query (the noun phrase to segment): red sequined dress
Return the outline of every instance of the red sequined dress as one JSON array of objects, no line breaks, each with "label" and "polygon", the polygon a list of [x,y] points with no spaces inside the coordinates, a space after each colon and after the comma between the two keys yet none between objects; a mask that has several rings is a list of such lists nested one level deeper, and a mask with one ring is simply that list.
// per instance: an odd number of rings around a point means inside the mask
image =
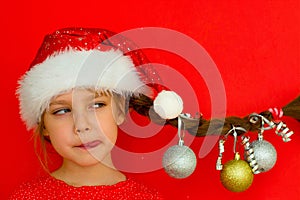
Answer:
[{"label": "red sequined dress", "polygon": [[49,200],[53,199],[58,200],[90,200],[94,199],[101,200],[161,200],[163,199],[159,193],[155,190],[148,188],[142,184],[137,182],[130,178],[124,181],[118,183],[114,185],[104,186],[87,186],[77,187],[71,186],[60,180],[54,178],[50,176],[45,176],[23,184],[10,196],[10,200],[26,200],[30,199],[39,200]]}]

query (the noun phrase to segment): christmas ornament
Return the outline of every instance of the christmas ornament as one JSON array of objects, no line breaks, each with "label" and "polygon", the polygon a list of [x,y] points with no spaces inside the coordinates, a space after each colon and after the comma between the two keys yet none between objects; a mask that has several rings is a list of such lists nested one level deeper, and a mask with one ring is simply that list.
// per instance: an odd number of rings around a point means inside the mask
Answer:
[{"label": "christmas ornament", "polygon": [[197,160],[195,155],[193,151],[187,146],[184,145],[184,131],[185,130],[181,131],[182,127],[182,121],[181,119],[182,115],[178,115],[178,132],[179,140],[178,145],[173,146],[168,149],[165,153],[163,157],[162,164],[164,168],[164,169],[168,175],[174,178],[179,178],[177,179],[185,178],[191,175],[194,171],[196,167]]},{"label": "christmas ornament", "polygon": [[[250,116],[250,122],[255,123],[259,120],[257,119],[260,118],[261,125],[260,129],[258,133],[258,140],[254,141],[250,145],[253,150],[253,157],[254,157],[257,164],[258,169],[257,167],[256,173],[264,172],[268,171],[272,168],[273,168],[276,162],[277,158],[277,153],[273,145],[267,141],[266,142],[263,138],[263,131],[271,128],[275,126],[275,123],[268,120],[262,116],[255,113]],[[248,161],[252,159],[246,158]],[[266,127],[265,124],[270,125]],[[245,154],[246,157],[249,156]]]},{"label": "christmas ornament", "polygon": [[254,151],[254,156],[258,165],[258,171],[260,172],[264,172],[268,171],[272,168],[273,168],[276,162],[277,158],[277,153],[273,145],[267,141],[265,140],[257,140],[251,143],[251,145]]},{"label": "christmas ornament", "polygon": [[221,183],[222,183],[225,188],[233,192],[241,192],[247,190],[251,185],[253,181],[253,174],[251,168],[247,162],[243,160],[240,160],[240,157],[238,153],[235,154],[235,159],[231,160],[224,164],[223,168],[220,174]]},{"label": "christmas ornament", "polygon": [[166,119],[171,119],[175,118],[182,112],[183,108],[183,102],[180,96],[175,93],[176,92],[163,90],[158,94],[153,103],[154,109],[155,111],[161,118]]},{"label": "christmas ornament", "polygon": [[219,142],[219,154],[217,162],[216,167],[217,170],[221,170],[220,177],[221,182],[224,187],[229,190],[233,192],[240,192],[244,191],[250,187],[252,183],[253,179],[253,173],[251,168],[247,162],[243,160],[240,160],[240,156],[238,152],[236,152],[237,136],[237,130],[244,132],[246,132],[245,128],[240,127],[236,127],[232,126],[234,127],[225,135],[225,139],[227,139],[227,136],[231,133],[233,134],[234,138],[234,146],[233,150],[235,154],[235,158],[222,165],[222,155],[224,152],[224,146],[225,140],[221,139]]},{"label": "christmas ornament", "polygon": [[193,151],[188,147],[184,145],[177,145],[170,147],[166,152],[163,157],[163,165],[166,172],[166,173],[172,177],[180,179],[181,178],[185,178],[189,176],[193,173],[196,166],[196,157]]},{"label": "christmas ornament", "polygon": [[241,132],[246,132],[246,130],[244,128],[240,127],[236,127],[232,126],[234,127],[228,131],[225,135],[224,138],[219,140],[219,155],[217,159],[216,166],[216,170],[221,170],[223,169],[222,160],[223,154],[225,151],[224,144],[229,134],[232,133],[234,137],[234,146],[233,150],[234,154],[236,151],[237,135],[237,134],[236,130],[243,131]]}]

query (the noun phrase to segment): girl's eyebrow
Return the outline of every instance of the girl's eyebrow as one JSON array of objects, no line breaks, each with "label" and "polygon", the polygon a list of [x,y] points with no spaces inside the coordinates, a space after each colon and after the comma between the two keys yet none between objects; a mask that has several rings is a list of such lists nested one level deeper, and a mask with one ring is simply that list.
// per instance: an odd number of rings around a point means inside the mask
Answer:
[{"label": "girl's eyebrow", "polygon": [[104,95],[97,93],[99,92],[95,92],[94,97],[95,98],[102,97]]},{"label": "girl's eyebrow", "polygon": [[109,95],[104,92],[96,92],[95,91],[94,98],[102,97],[106,97]]},{"label": "girl's eyebrow", "polygon": [[[92,94],[87,96],[87,99],[94,99],[103,97],[107,97],[107,95],[103,92],[96,92]],[[56,105],[65,105],[71,103],[67,100],[56,100],[52,101],[49,105],[49,106]]]},{"label": "girl's eyebrow", "polygon": [[97,98],[104,97],[106,96],[101,93],[100,94],[96,92],[94,93],[93,93],[89,95],[86,96],[85,99],[90,100],[96,99]]},{"label": "girl's eyebrow", "polygon": [[56,100],[58,101],[54,101],[49,104],[49,106],[54,105],[64,105],[68,104],[68,102],[64,100]]}]

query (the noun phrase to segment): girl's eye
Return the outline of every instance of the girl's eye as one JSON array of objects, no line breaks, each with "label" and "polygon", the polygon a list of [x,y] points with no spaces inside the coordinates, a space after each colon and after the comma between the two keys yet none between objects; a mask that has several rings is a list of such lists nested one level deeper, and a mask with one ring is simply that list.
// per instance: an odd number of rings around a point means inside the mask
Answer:
[{"label": "girl's eye", "polygon": [[61,115],[65,114],[69,112],[71,112],[71,110],[66,108],[62,109],[60,109],[53,112],[52,114],[57,115]]},{"label": "girl's eye", "polygon": [[100,102],[96,103],[95,102],[92,106],[93,110],[94,109],[100,108],[105,106],[107,104]]}]

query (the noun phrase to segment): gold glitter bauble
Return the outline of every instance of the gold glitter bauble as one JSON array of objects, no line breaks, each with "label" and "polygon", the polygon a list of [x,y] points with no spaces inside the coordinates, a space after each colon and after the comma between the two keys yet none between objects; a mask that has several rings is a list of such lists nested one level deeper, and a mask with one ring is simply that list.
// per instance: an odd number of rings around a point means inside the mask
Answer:
[{"label": "gold glitter bauble", "polygon": [[233,192],[240,192],[244,191],[250,187],[252,183],[253,179],[253,174],[251,168],[247,162],[243,160],[235,159],[231,160],[224,164],[223,169],[221,172],[220,177],[222,183],[225,188]]}]

